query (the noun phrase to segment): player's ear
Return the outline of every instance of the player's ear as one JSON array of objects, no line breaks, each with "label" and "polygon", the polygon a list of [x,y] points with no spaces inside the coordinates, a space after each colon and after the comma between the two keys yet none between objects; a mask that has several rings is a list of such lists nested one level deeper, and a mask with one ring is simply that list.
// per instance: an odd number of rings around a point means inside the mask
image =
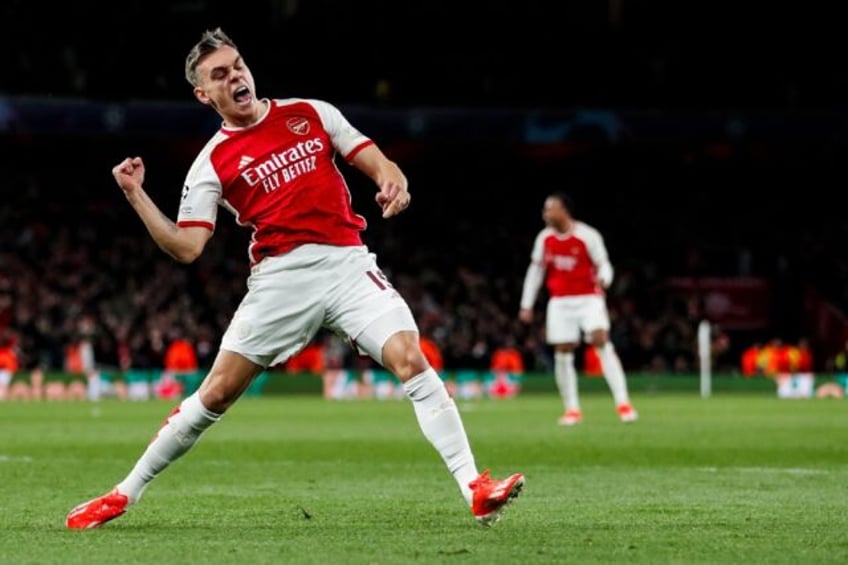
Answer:
[{"label": "player's ear", "polygon": [[193,92],[196,98],[203,104],[209,105],[211,103],[211,99],[200,86],[195,87]]}]

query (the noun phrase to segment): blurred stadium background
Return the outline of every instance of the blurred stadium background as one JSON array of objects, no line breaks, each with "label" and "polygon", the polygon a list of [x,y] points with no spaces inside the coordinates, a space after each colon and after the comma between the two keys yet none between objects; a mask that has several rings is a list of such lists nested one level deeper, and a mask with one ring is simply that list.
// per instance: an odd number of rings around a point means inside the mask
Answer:
[{"label": "blurred stadium background", "polygon": [[416,203],[402,218],[383,223],[372,201],[373,188],[353,171],[348,176],[357,208],[370,222],[364,238],[415,309],[424,331],[440,343],[447,368],[487,367],[489,354],[512,336],[521,348],[529,371],[547,371],[550,356],[540,339],[540,327],[524,328],[516,320],[521,284],[545,194],[557,188],[573,194],[579,216],[603,231],[618,276],[608,298],[614,320],[613,336],[627,371],[696,375],[696,328],[701,319],[711,320],[722,338],[715,360],[717,371],[738,372],[743,350],[755,342],[810,340],[816,372],[830,372],[848,337],[848,274],[844,157],[848,142],[848,79],[842,59],[846,40],[838,19],[797,4],[588,2],[333,2],[326,0],[264,0],[244,6],[208,1],[43,4],[13,0],[0,6],[5,71],[0,76],[0,165],[4,195],[0,218],[0,329],[19,346],[22,370],[40,360],[58,371],[64,345],[82,332],[93,336],[97,362],[105,367],[153,366],[175,327],[197,340],[205,364],[244,289],[247,234],[224,215],[206,256],[192,266],[177,265],[156,249],[114,185],[109,169],[125,155],[143,155],[148,165],[147,189],[166,213],[176,214],[181,183],[192,157],[218,126],[217,116],[194,101],[182,74],[184,57],[204,29],[221,26],[235,39],[253,71],[260,96],[324,98],[338,105],[355,125],[379,142],[407,171]]}]

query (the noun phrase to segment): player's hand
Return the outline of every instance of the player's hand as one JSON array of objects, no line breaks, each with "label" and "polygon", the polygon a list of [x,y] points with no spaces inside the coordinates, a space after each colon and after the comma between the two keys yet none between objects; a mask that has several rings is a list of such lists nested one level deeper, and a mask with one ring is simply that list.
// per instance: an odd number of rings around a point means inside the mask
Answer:
[{"label": "player's hand", "polygon": [[533,310],[531,309],[522,308],[519,312],[519,321],[526,323],[531,323],[533,319]]},{"label": "player's hand", "polygon": [[134,192],[141,190],[144,180],[145,168],[141,157],[134,157],[132,158],[126,158],[112,169],[112,173],[117,183],[127,196],[131,196]]},{"label": "player's hand", "polygon": [[411,200],[411,196],[407,189],[405,182],[391,181],[387,181],[381,185],[380,190],[375,196],[376,201],[381,207],[383,211],[382,218],[389,218],[405,210],[409,205]]}]

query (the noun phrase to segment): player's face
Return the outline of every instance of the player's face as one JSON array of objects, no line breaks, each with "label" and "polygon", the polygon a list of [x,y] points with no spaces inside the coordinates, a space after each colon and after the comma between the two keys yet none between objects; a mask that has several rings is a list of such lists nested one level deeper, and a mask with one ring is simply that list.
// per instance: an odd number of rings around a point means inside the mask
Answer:
[{"label": "player's face", "polygon": [[240,127],[251,125],[260,117],[264,108],[256,98],[254,80],[249,69],[236,49],[229,46],[222,46],[202,59],[196,68],[200,84],[195,88],[194,92],[198,100],[213,107],[224,119],[226,125]]},{"label": "player's face", "polygon": [[568,212],[563,204],[558,198],[551,197],[546,199],[543,207],[542,216],[545,224],[560,231],[566,231],[570,224]]}]

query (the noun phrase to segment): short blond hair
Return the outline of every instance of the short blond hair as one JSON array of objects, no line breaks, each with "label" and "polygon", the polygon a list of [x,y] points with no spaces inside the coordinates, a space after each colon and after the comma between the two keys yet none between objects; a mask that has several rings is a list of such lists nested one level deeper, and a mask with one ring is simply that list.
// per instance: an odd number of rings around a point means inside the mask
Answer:
[{"label": "short blond hair", "polygon": [[185,79],[193,86],[198,86],[199,82],[199,78],[197,72],[197,67],[202,59],[210,53],[225,45],[237,49],[237,47],[230,37],[219,27],[212,30],[206,30],[202,35],[200,40],[192,48],[186,58],[185,67]]}]

